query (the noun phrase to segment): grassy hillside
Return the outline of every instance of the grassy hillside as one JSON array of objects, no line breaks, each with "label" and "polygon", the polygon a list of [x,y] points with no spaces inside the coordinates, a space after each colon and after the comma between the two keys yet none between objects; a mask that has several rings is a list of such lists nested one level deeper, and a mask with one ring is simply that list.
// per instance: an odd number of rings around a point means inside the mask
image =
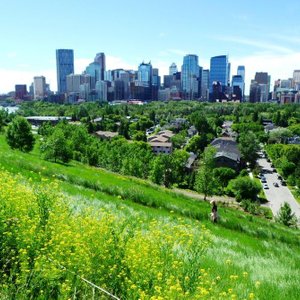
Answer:
[{"label": "grassy hillside", "polygon": [[[230,299],[298,299],[300,292],[299,281],[300,269],[299,232],[240,212],[227,207],[220,207],[221,221],[213,225],[209,220],[209,203],[191,199],[138,179],[128,178],[73,162],[68,165],[55,164],[41,160],[37,150],[29,154],[9,150],[4,139],[0,136],[1,237],[1,285],[0,298],[9,299],[14,296],[18,299],[30,298],[89,299],[93,298],[93,290],[83,277],[123,299],[195,299],[199,298]],[[95,299],[106,299],[105,294],[95,289]]]}]

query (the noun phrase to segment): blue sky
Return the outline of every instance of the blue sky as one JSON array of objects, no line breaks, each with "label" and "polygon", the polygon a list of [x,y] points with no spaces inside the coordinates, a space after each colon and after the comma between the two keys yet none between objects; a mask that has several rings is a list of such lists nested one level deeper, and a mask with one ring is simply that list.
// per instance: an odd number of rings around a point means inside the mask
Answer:
[{"label": "blue sky", "polygon": [[237,66],[241,64],[246,66],[246,81],[248,86],[256,71],[265,71],[270,73],[272,83],[275,79],[292,77],[293,69],[300,69],[300,33],[299,2],[295,0],[280,1],[276,0],[230,0],[226,1],[218,0],[213,1],[201,0],[157,0],[147,1],[125,0],[106,1],[100,0],[59,0],[46,1],[26,0],[0,0],[1,13],[0,22],[0,94],[13,90],[16,83],[31,84],[33,76],[44,75],[52,90],[56,90],[56,76],[55,49],[62,48],[74,49],[75,59],[75,73],[81,73],[87,64],[92,61],[97,52],[105,52],[107,59],[107,70],[119,67],[136,69],[142,61],[151,61],[154,67],[158,67],[161,75],[167,74],[170,63],[175,62],[180,68],[185,54],[198,54],[200,65],[208,69],[210,57],[215,55],[228,54],[232,67],[231,75],[235,75]]}]

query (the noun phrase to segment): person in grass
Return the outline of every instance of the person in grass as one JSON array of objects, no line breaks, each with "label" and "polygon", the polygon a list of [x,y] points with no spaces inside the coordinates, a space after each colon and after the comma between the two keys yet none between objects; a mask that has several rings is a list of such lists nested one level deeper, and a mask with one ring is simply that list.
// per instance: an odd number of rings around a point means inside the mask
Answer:
[{"label": "person in grass", "polygon": [[217,222],[218,218],[217,205],[216,201],[213,200],[209,203],[212,205],[211,214],[211,221],[215,223]]}]

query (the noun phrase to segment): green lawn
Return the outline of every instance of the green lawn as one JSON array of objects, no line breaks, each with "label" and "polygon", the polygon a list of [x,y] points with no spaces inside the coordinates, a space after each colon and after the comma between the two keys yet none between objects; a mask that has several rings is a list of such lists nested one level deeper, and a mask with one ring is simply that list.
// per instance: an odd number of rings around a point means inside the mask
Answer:
[{"label": "green lawn", "polygon": [[[38,149],[28,154],[10,150],[4,141],[4,137],[0,135],[0,164],[2,168],[14,174],[20,174],[35,183],[41,182],[46,179],[50,182],[57,181],[60,189],[71,201],[74,206],[88,206],[94,209],[104,208],[117,214],[126,215],[127,219],[141,217],[144,223],[156,219],[164,223],[177,222],[182,219],[193,228],[197,229],[204,225],[211,231],[211,242],[207,250],[201,257],[201,264],[204,269],[208,269],[212,279],[219,275],[224,281],[217,287],[222,290],[222,283],[226,289],[233,287],[238,299],[253,292],[256,299],[299,299],[300,289],[299,283],[300,273],[300,239],[299,230],[290,229],[270,221],[243,213],[237,210],[224,206],[219,208],[220,220],[217,224],[212,224],[209,219],[210,206],[208,203],[180,195],[161,187],[152,184],[146,181],[127,177],[84,165],[73,161],[67,165],[51,163],[40,159]],[[231,299],[230,290],[225,297],[220,295],[220,299]]]}]

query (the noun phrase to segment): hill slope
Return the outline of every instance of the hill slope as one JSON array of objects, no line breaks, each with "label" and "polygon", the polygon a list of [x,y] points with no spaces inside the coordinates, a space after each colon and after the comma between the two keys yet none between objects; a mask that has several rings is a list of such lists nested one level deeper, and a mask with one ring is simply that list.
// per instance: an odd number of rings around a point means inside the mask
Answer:
[{"label": "hill slope", "polygon": [[[259,299],[298,299],[300,270],[299,231],[288,229],[265,220],[253,217],[227,207],[220,207],[221,220],[217,225],[209,222],[209,203],[191,199],[137,179],[125,177],[74,162],[67,166],[44,161],[40,159],[37,151],[29,154],[9,150],[1,135],[0,139],[1,189],[1,269],[2,273],[0,299],[15,296],[20,299],[31,296],[35,298],[92,298],[93,290],[83,277],[123,299],[191,299],[216,297],[214,299],[242,299],[251,297]],[[106,295],[96,290],[96,299]]]}]

